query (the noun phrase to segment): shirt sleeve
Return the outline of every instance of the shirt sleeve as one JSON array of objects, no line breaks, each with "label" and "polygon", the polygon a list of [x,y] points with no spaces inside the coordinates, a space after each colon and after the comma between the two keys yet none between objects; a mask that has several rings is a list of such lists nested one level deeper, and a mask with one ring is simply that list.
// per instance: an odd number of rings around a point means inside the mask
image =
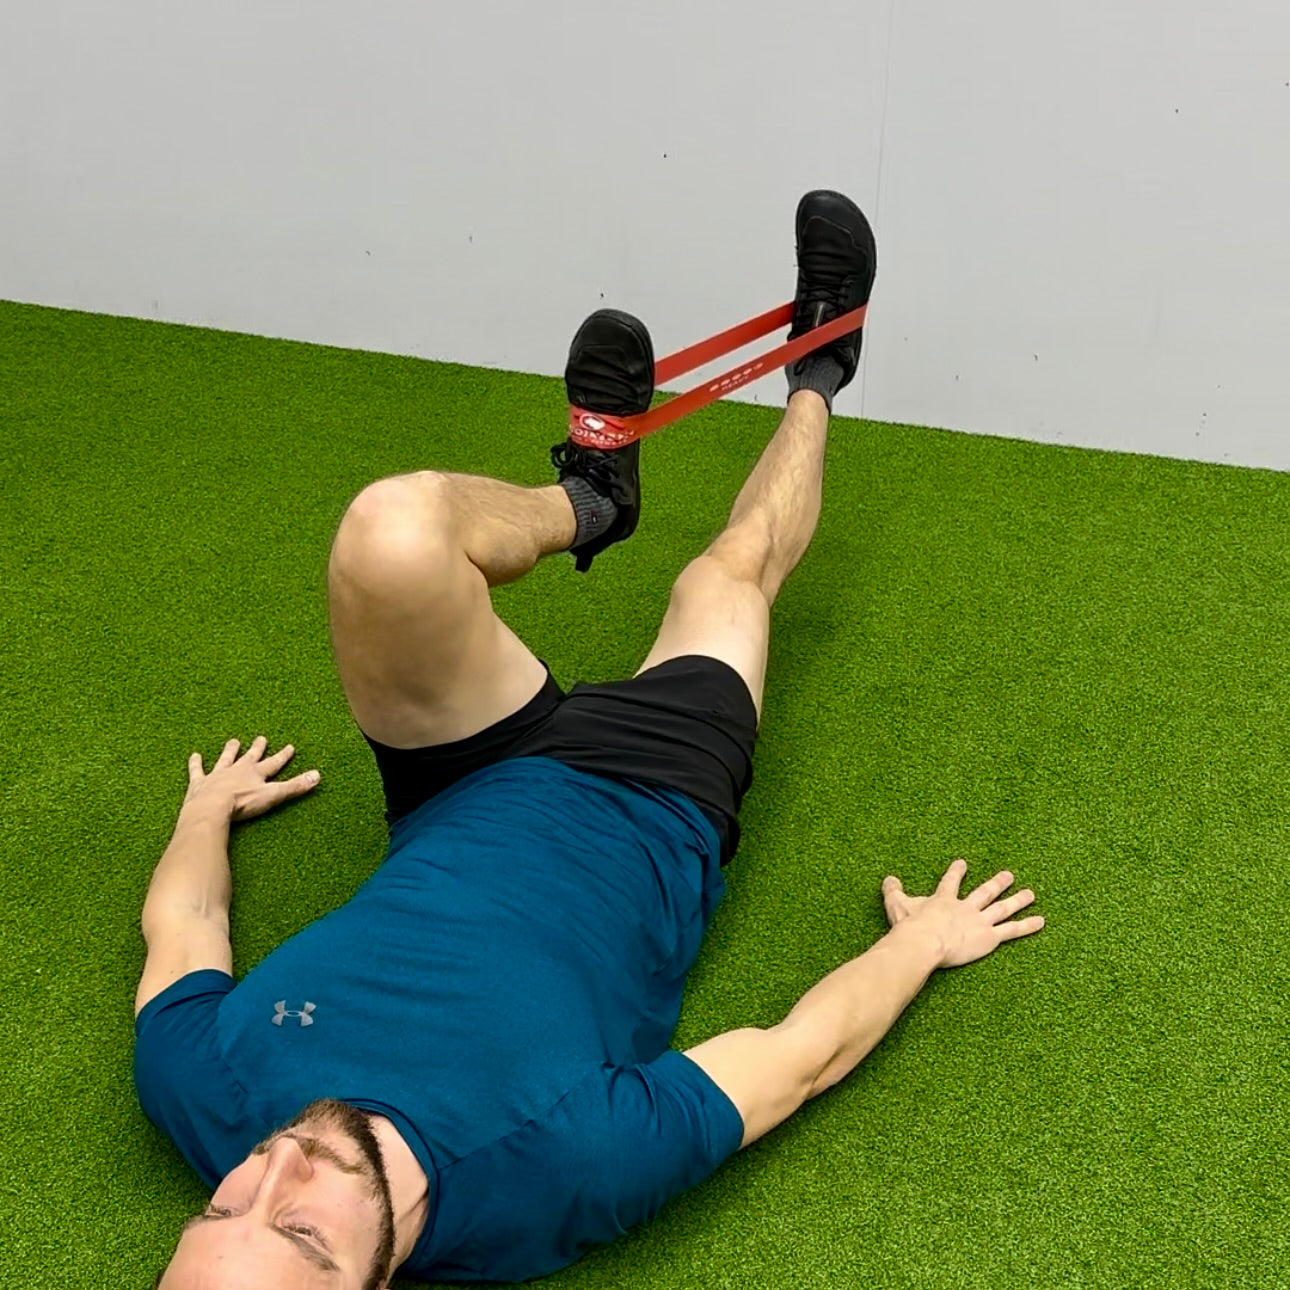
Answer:
[{"label": "shirt sleeve", "polygon": [[744,1126],[736,1107],[699,1066],[681,1053],[671,1050],[648,1065],[604,1069],[602,1079],[584,1084],[564,1111],[568,1136],[567,1163],[580,1165],[585,1181],[581,1200],[595,1197],[594,1217],[605,1225],[608,1240],[653,1217],[668,1200],[702,1181],[741,1146]]},{"label": "shirt sleeve", "polygon": [[742,1145],[743,1122],[733,1103],[691,1059],[671,1050],[651,1063],[627,1067],[602,1066],[574,1087],[546,1116],[448,1169],[442,1177],[435,1245],[447,1255],[433,1269],[437,1275],[512,1281],[543,1275],[569,1264],[594,1247],[653,1217],[669,1199],[701,1182]]},{"label": "shirt sleeve", "polygon": [[134,1076],[139,1104],[152,1123],[172,1140],[209,1185],[215,1186],[222,1175],[206,1147],[211,1137],[209,1120],[236,1114],[228,1103],[241,1100],[242,1092],[233,1082],[218,1049],[216,1022],[221,1002],[234,987],[233,977],[217,970],[199,970],[181,978],[149,1002],[135,1020]]}]

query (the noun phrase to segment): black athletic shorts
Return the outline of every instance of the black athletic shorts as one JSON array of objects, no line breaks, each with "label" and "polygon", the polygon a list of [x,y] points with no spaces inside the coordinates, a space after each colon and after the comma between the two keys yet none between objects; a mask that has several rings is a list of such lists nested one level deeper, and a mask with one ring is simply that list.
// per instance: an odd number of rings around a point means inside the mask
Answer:
[{"label": "black athletic shorts", "polygon": [[723,865],[733,856],[739,842],[738,810],[752,780],[752,756],[756,735],[756,711],[746,683],[730,665],[707,656],[691,655],[668,660],[634,678],[600,684],[578,684],[566,695],[550,675],[537,695],[516,713],[470,737],[449,743],[411,749],[396,749],[369,739],[384,785],[387,819],[391,824],[465,776],[496,762],[526,756],[549,757],[581,771],[678,790],[688,796],[713,824],[720,840]]}]

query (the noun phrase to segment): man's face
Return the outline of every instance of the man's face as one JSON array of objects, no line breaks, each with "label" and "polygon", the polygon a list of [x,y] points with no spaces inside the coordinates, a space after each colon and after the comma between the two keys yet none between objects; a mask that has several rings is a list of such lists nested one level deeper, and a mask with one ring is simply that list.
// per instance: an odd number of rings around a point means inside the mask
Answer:
[{"label": "man's face", "polygon": [[389,1280],[394,1243],[394,1220],[389,1188],[378,1143],[365,1116],[343,1102],[313,1102],[296,1119],[256,1147],[250,1156],[224,1178],[204,1213],[186,1223],[178,1247],[160,1283],[161,1290],[256,1290],[374,1290]]}]

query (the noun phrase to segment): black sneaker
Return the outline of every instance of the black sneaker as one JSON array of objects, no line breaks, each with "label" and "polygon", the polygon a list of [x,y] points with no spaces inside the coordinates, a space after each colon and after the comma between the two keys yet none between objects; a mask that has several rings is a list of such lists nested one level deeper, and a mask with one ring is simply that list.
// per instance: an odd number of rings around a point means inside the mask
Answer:
[{"label": "black sneaker", "polygon": [[[568,402],[587,411],[616,416],[632,416],[648,410],[654,392],[654,354],[649,332],[641,321],[622,311],[602,309],[589,316],[573,337],[565,373]],[[551,458],[561,484],[572,476],[585,480],[595,494],[612,502],[616,514],[607,527],[600,529],[599,516],[578,514],[580,532],[586,517],[595,522],[596,534],[571,546],[578,571],[585,573],[594,557],[611,544],[625,540],[635,531],[640,513],[639,440],[619,449],[604,451],[565,441],[551,448]],[[578,500],[570,493],[576,512],[580,512]]]},{"label": "black sneaker", "polygon": [[[798,275],[790,340],[797,337],[868,302],[876,272],[876,248],[873,232],[863,213],[848,197],[834,191],[820,190],[807,193],[800,201],[796,215],[796,240]],[[851,381],[858,365],[863,333],[858,329],[813,352],[832,355],[844,370],[839,389]],[[809,354],[792,366],[796,373],[813,356]]]}]

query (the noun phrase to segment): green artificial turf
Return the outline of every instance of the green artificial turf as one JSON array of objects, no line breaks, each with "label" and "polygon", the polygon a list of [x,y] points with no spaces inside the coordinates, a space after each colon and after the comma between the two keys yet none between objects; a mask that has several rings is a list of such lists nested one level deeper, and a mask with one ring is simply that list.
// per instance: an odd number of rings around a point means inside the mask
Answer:
[{"label": "green artificial turf", "polygon": [[[1048,929],[969,968],[938,976],[858,1073],[625,1240],[547,1282],[554,1288],[1265,1287],[1290,1285],[1287,909],[1290,905],[1290,476],[839,420],[831,437],[822,525],[776,609],[762,743],[729,892],[692,979],[678,1042],[779,1019],[804,989],[883,931],[877,882],[893,870],[919,891],[960,853],[977,879],[1007,865],[1037,890]],[[547,379],[22,306],[0,305],[0,629],[0,1286],[144,1287],[204,1191],[136,1106],[130,1078],[132,992],[142,960],[136,914],[182,795],[186,754],[264,732],[323,772],[319,793],[236,834],[234,937],[239,971],[350,893],[382,856],[379,784],[329,662],[324,595],[326,548],[348,498],[372,478],[429,465],[547,483],[546,446],[562,434],[563,388]],[[675,572],[713,534],[776,419],[773,409],[718,404],[646,444],[641,529],[581,578],[561,556],[497,597],[502,612],[564,682],[627,675],[646,651]]]}]

